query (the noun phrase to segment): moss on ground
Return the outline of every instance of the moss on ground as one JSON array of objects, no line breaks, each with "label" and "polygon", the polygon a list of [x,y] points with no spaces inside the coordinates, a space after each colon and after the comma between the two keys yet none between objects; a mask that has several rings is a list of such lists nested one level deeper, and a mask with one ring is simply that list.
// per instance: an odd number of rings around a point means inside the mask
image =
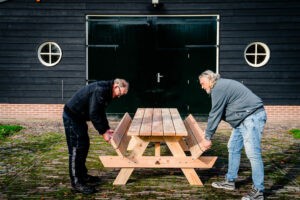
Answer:
[{"label": "moss on ground", "polygon": [[[234,191],[226,191],[213,189],[210,185],[213,181],[222,180],[227,171],[227,142],[230,135],[230,130],[222,130],[215,134],[213,147],[203,155],[211,155],[218,156],[218,160],[213,168],[209,170],[203,170],[197,169],[197,172],[204,184],[204,187],[190,186],[180,169],[136,169],[125,186],[113,186],[112,184],[120,169],[105,169],[99,159],[99,155],[117,155],[109,143],[105,143],[104,139],[92,130],[90,135],[91,139],[91,146],[87,162],[87,166],[91,174],[101,176],[103,182],[97,187],[98,193],[91,195],[85,195],[77,193],[73,193],[70,188],[68,169],[68,158],[67,147],[64,133],[60,132],[25,133],[21,131],[10,136],[1,142],[0,161],[0,199],[217,199],[239,199],[250,190],[252,184],[250,164],[243,151],[238,183],[237,182],[238,190]],[[263,155],[265,166],[266,195],[273,199],[286,199],[295,196],[300,192],[296,188],[300,185],[299,170],[300,161],[299,158],[299,142],[290,138],[278,138],[271,137],[263,139]],[[165,155],[171,154],[166,146],[162,145],[161,153]],[[152,155],[155,149],[151,145],[147,150],[146,155]],[[282,142],[286,140],[290,142]]]}]

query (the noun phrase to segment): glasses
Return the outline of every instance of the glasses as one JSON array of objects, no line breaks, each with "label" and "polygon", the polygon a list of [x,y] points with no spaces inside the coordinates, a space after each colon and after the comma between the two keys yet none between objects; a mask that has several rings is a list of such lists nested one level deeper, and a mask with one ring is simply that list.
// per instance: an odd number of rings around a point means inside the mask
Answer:
[{"label": "glasses", "polygon": [[117,95],[118,99],[121,95],[122,97],[122,94],[120,86],[117,86],[119,90],[119,94]]}]

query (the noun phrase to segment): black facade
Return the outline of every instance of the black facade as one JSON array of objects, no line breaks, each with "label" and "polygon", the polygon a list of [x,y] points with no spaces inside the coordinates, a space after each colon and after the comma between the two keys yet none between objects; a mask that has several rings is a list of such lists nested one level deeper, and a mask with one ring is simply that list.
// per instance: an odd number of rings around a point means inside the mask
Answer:
[{"label": "black facade", "polygon": [[[63,104],[78,89],[86,84],[87,80],[86,27],[86,15],[150,15],[219,15],[219,33],[218,70],[222,77],[235,79],[242,82],[262,98],[266,105],[300,105],[300,13],[300,1],[296,0],[287,1],[281,0],[256,0],[252,1],[240,0],[223,1],[219,0],[202,1],[160,0],[160,5],[153,7],[151,0],[97,0],[80,1],[76,0],[41,0],[39,3],[33,0],[10,0],[0,3],[0,103],[30,103]],[[262,42],[268,45],[270,52],[270,59],[266,65],[257,68],[249,66],[244,59],[244,49],[252,42]],[[60,45],[63,53],[61,61],[55,67],[46,67],[39,62],[37,51],[41,43],[52,41]],[[199,74],[195,74],[195,81]]]}]

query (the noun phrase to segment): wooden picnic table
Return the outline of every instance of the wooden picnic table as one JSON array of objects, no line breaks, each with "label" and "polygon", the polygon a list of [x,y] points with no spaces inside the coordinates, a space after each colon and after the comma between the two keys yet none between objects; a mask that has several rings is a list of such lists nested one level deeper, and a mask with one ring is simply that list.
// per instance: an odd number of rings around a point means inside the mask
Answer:
[{"label": "wooden picnic table", "polygon": [[[191,185],[203,185],[194,168],[208,169],[211,168],[218,157],[212,156],[200,156],[203,152],[199,144],[203,136],[199,135],[199,132],[203,133],[192,116],[187,117],[184,122],[176,108],[138,108],[132,121],[129,115],[125,114],[115,132],[111,142],[119,156],[100,156],[101,161],[105,167],[118,168],[122,168],[114,182],[114,185],[125,185],[135,168],[181,168],[182,171]],[[143,155],[149,143],[155,143],[154,150],[154,156],[145,156]],[[165,143],[170,150],[173,156],[161,156],[161,143]],[[185,151],[191,151],[191,156],[187,156]]]}]

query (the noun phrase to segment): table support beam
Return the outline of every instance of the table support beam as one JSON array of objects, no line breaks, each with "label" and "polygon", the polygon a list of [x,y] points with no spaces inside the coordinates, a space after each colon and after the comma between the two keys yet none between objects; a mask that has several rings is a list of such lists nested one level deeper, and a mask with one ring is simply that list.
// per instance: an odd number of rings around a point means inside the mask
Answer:
[{"label": "table support beam", "polygon": [[[145,141],[137,137],[135,139],[135,147],[131,153],[128,157],[128,159],[133,160],[134,160],[139,157],[142,156],[147,147],[149,143],[148,141]],[[132,173],[134,169],[135,168],[122,168],[119,173],[114,182],[113,185],[125,185]],[[120,160],[120,157],[119,158]]]},{"label": "table support beam", "polygon": [[[179,143],[179,139],[177,138],[171,137],[167,137],[169,138],[165,138],[166,143],[172,153],[175,158],[180,157],[184,157],[185,155],[184,151],[182,149],[180,144]],[[186,177],[188,181],[191,185],[194,185],[203,186],[203,184],[200,179],[195,170],[193,169],[185,168],[181,168],[182,171]]]},{"label": "table support beam", "polygon": [[130,159],[126,157],[110,156],[101,156],[99,157],[104,166],[104,167],[111,168],[194,168],[207,169],[212,168],[212,167],[217,159],[217,157],[215,156],[203,156],[197,159],[193,159],[191,156],[185,157],[162,156],[144,156],[138,157],[133,160]]}]

